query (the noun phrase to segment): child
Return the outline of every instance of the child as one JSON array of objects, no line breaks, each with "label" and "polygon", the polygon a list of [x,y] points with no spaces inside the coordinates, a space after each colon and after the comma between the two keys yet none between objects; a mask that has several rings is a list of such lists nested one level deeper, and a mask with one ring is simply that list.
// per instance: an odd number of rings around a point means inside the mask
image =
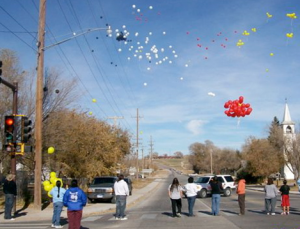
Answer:
[{"label": "child", "polygon": [[285,179],[283,182],[283,185],[281,186],[279,191],[281,192],[282,198],[281,197],[282,202],[281,204],[283,211],[281,214],[284,215],[289,215],[289,209],[290,205],[289,200],[289,192],[290,188],[287,184],[287,182]]}]

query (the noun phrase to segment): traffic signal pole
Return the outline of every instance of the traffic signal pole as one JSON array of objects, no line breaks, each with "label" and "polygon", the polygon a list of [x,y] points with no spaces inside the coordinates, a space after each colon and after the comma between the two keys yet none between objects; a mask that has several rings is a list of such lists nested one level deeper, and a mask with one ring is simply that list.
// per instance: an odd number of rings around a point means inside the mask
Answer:
[{"label": "traffic signal pole", "polygon": [[[11,89],[13,93],[13,98],[12,111],[13,115],[17,115],[18,111],[18,104],[17,106],[18,100],[18,83],[14,81],[13,84],[10,83],[6,81],[0,77],[0,82]],[[15,181],[16,179],[16,153],[15,155],[16,150],[16,146],[17,128],[14,128],[13,137],[13,148],[11,154],[10,152],[11,158],[11,173],[15,175]],[[13,209],[14,214],[16,211],[16,197],[15,199]]]}]

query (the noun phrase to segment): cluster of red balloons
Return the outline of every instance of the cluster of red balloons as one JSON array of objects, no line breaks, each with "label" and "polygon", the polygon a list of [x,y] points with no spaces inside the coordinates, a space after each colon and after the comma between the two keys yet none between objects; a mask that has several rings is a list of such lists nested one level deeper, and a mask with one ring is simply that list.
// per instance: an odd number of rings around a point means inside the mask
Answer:
[{"label": "cluster of red balloons", "polygon": [[232,100],[227,101],[224,105],[224,108],[228,109],[223,112],[229,117],[245,117],[246,115],[250,115],[252,111],[252,108],[251,108],[249,103],[245,104],[244,102],[243,104],[244,98],[243,96],[240,96],[238,100],[230,101]]}]

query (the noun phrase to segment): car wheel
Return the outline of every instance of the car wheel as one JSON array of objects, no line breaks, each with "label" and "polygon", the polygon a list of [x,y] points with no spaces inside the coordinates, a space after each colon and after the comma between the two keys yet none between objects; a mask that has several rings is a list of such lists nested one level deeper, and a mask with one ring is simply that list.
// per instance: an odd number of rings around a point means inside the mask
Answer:
[{"label": "car wheel", "polygon": [[90,198],[88,199],[90,203],[95,203],[96,202],[95,199],[92,199]]},{"label": "car wheel", "polygon": [[201,189],[203,190],[200,190],[199,196],[202,198],[206,198],[207,196],[207,190],[205,189]]},{"label": "car wheel", "polygon": [[114,196],[113,198],[112,196],[111,203],[116,203],[116,197]]},{"label": "car wheel", "polygon": [[231,189],[230,188],[226,188],[224,191],[224,196],[227,197],[231,195]]}]

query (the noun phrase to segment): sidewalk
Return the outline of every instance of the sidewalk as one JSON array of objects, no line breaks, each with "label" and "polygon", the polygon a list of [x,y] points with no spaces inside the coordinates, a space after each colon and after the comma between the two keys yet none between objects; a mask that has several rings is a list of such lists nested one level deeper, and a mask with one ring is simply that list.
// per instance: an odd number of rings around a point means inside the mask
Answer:
[{"label": "sidewalk", "polygon": [[[51,222],[53,212],[52,203],[47,208],[41,211],[33,209],[32,205],[18,213],[15,217],[15,222],[38,221],[47,221]],[[132,196],[128,196],[127,201],[127,207],[132,207],[142,199],[144,195],[150,192],[156,188],[160,183],[160,178],[156,178],[151,183],[144,187],[140,189],[134,189]],[[115,204],[107,203],[97,203],[95,204],[88,204],[84,207],[83,212],[83,217],[87,217],[93,215],[98,215],[102,213],[108,212],[112,212],[112,215],[115,211]],[[60,217],[67,218],[67,211],[65,207],[64,207]],[[2,213],[0,217],[0,222],[8,222],[3,217]],[[17,211],[19,210],[17,207]]]}]

